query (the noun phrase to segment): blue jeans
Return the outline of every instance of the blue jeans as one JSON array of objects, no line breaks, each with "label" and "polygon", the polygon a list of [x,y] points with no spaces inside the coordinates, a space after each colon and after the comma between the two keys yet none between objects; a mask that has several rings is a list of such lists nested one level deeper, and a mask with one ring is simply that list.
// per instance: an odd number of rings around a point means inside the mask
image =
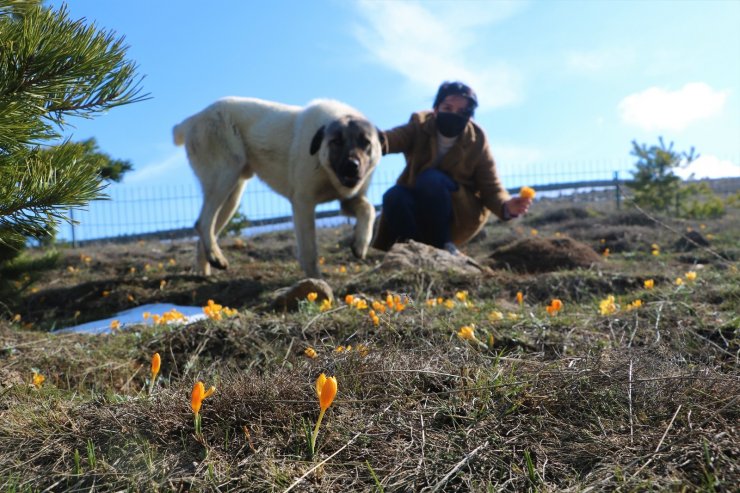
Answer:
[{"label": "blue jeans", "polygon": [[416,240],[440,248],[451,239],[452,205],[451,194],[459,188],[458,184],[447,174],[437,169],[427,169],[418,176],[414,187],[407,187],[400,185],[396,185],[387,190],[383,197],[382,212],[386,219],[386,223],[395,241]]}]

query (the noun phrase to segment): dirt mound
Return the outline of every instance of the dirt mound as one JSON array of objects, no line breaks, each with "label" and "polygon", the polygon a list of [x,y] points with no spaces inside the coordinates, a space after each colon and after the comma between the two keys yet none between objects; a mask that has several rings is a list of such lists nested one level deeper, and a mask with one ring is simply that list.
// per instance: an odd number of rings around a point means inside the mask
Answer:
[{"label": "dirt mound", "polygon": [[707,247],[711,245],[703,235],[696,231],[689,231],[680,238],[674,245],[677,250],[683,252],[691,251],[703,247]]},{"label": "dirt mound", "polygon": [[586,268],[601,261],[600,256],[587,245],[567,237],[545,238],[536,237],[523,239],[495,250],[490,256],[489,265],[494,268],[509,268],[516,271],[533,272],[549,272],[563,269]]},{"label": "dirt mound", "polygon": [[630,211],[620,212],[609,216],[606,222],[608,224],[616,225],[639,226],[644,226],[655,227],[655,221],[650,217],[644,213],[636,210],[632,210]]},{"label": "dirt mound", "polygon": [[651,249],[651,245],[656,241],[655,229],[642,226],[608,226],[606,227],[590,230],[583,235],[583,239],[588,239],[592,240],[596,250],[602,251],[607,247],[611,253],[642,251],[650,253]]},{"label": "dirt mound", "polygon": [[528,223],[533,226],[541,226],[547,224],[559,223],[572,220],[578,220],[590,218],[595,215],[595,213],[584,208],[580,207],[565,207],[558,209],[550,209],[528,220]]}]

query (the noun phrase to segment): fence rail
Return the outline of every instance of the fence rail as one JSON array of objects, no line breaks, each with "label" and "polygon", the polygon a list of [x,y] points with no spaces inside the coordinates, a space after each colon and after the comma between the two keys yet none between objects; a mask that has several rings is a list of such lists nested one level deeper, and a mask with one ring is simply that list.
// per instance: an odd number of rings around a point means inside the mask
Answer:
[{"label": "fence rail", "polygon": [[[109,191],[110,199],[92,202],[83,210],[78,209],[72,212],[77,224],[61,226],[57,240],[75,245],[103,241],[132,241],[149,238],[175,239],[195,236],[193,225],[198,215],[202,199],[201,193],[196,186],[156,187],[136,187],[119,185]],[[537,190],[539,198],[567,198],[572,201],[609,200],[618,208],[621,200],[620,187],[627,182],[619,176],[629,176],[625,166],[586,170],[553,174],[550,167],[539,172],[502,176],[504,183],[528,184]],[[288,227],[292,220],[289,201],[273,192],[262,182],[254,179],[245,191],[239,211],[250,220],[245,235]],[[376,172],[367,197],[379,208],[383,193],[394,183],[397,173],[388,170],[384,173]],[[316,215],[319,227],[341,224],[338,202],[318,205]],[[729,179],[728,194],[740,188],[740,179]],[[519,186],[509,188],[509,193],[518,194]]]}]

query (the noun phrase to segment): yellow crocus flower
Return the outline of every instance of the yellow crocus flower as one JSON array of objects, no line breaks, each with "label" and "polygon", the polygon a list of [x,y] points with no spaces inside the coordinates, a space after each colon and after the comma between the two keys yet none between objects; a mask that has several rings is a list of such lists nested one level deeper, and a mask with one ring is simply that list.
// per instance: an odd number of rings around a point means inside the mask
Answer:
[{"label": "yellow crocus flower", "polygon": [[327,298],[325,298],[320,305],[319,310],[322,312],[326,311],[332,308],[332,304],[330,300]]},{"label": "yellow crocus flower", "polygon": [[320,379],[316,381],[322,381],[320,388],[317,386],[318,395],[321,412],[325,412],[330,406],[332,404],[338,389],[337,381],[336,377],[326,377],[322,372]]},{"label": "yellow crocus flower", "polygon": [[194,414],[195,426],[196,435],[201,433],[201,426],[200,411],[203,400],[211,395],[215,392],[215,387],[212,386],[206,391],[202,381],[198,381],[194,386],[191,395],[191,408]]},{"label": "yellow crocus flower", "polygon": [[45,376],[35,371],[34,370],[32,381],[33,385],[37,388],[41,388],[41,387],[45,380]]},{"label": "yellow crocus flower", "polygon": [[194,386],[191,395],[191,408],[195,414],[199,413],[204,399],[212,395],[215,391],[215,387],[211,386],[207,391],[202,381],[198,381]]},{"label": "yellow crocus flower", "polygon": [[161,367],[161,358],[158,352],[155,352],[152,357],[151,362],[151,375],[149,387],[149,394],[151,395],[159,372]]},{"label": "yellow crocus flower", "polygon": [[152,380],[154,380],[157,376],[160,371],[161,365],[161,357],[159,353],[155,352],[152,357],[151,362],[151,372]]},{"label": "yellow crocus flower", "polygon": [[527,199],[533,199],[536,195],[536,190],[528,186],[522,186],[519,192],[519,196],[522,198]]},{"label": "yellow crocus flower", "polygon": [[476,340],[476,337],[474,331],[474,327],[472,326],[462,326],[457,333],[458,337],[465,340]]},{"label": "yellow crocus flower", "polygon": [[615,302],[615,298],[613,295],[609,295],[608,297],[600,301],[599,306],[600,313],[603,315],[610,315],[616,313],[618,310],[617,306]]},{"label": "yellow crocus flower", "polygon": [[558,299],[552,299],[551,304],[546,307],[546,309],[547,313],[552,316],[556,315],[562,308],[562,301]]},{"label": "yellow crocus flower", "polygon": [[642,305],[642,301],[639,299],[637,299],[627,305],[626,309],[627,311],[631,311],[640,308]]},{"label": "yellow crocus flower", "polygon": [[338,385],[336,377],[328,377],[323,373],[316,379],[315,387],[320,406],[320,414],[313,432],[311,440],[311,451],[315,451],[315,444],[317,435],[326,410],[330,407],[337,393]]}]

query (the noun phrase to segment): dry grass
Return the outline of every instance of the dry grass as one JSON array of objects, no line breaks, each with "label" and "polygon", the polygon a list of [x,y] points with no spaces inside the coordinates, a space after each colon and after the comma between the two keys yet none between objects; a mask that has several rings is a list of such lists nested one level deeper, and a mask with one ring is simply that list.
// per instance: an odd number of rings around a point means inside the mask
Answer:
[{"label": "dry grass", "polygon": [[[540,237],[562,232],[599,250],[601,241],[593,224],[606,224],[620,249],[597,267],[532,274],[498,271],[490,278],[468,279],[423,272],[380,273],[372,267],[379,254],[362,264],[352,264],[343,246],[344,230],[323,233],[326,277],[340,300],[347,292],[383,300],[388,292],[408,295],[411,301],[403,311],[382,314],[379,328],[374,326],[365,312],[343,305],[324,313],[307,303],[296,313],[279,314],[267,310],[271,289],[300,278],[287,252],[273,256],[256,242],[228,251],[240,269],[207,282],[179,267],[133,276],[115,246],[86,251],[101,265],[66,277],[66,263],[36,280],[37,293],[26,292],[16,307],[37,303],[34,313],[45,313],[40,300],[55,295],[51,312],[69,311],[58,298],[95,300],[95,312],[113,309],[112,297],[102,300],[80,286],[139,286],[147,299],[180,299],[205,304],[206,296],[241,310],[237,317],[220,322],[204,321],[182,328],[141,327],[107,336],[53,335],[4,320],[0,325],[0,491],[285,491],[395,491],[730,491],[740,484],[740,362],[740,277],[731,264],[708,253],[692,252],[706,263],[686,263],[670,231],[655,229],[662,250],[660,258],[641,250],[646,230],[634,217],[565,212],[548,222],[534,216]],[[313,381],[321,371],[337,375],[340,393],[324,419],[313,458],[309,453],[305,432],[319,416]],[[729,259],[738,252],[738,218],[736,212],[706,227],[717,235],[711,249]],[[469,254],[482,258],[503,242],[521,240],[529,231],[526,224],[509,229],[495,225],[485,240],[471,244]],[[197,379],[218,389],[203,405],[203,435],[195,437],[188,393]],[[644,302],[640,309],[600,315],[597,302],[612,293],[622,306],[638,298]],[[146,394],[149,359],[154,350],[162,354],[162,374],[152,397]],[[175,256],[177,266],[186,265],[191,248],[175,244],[157,257],[138,259],[139,264]],[[456,330],[471,323],[486,346],[458,339]],[[553,318],[543,308],[554,296],[564,301],[564,310]],[[425,304],[425,299],[438,296],[458,301],[453,309]],[[697,281],[677,287],[672,282],[691,268],[699,273]],[[32,367],[48,377],[41,389],[29,385]],[[454,295],[467,289],[472,304],[464,307]],[[319,357],[310,360],[302,352],[308,345],[316,348]],[[34,326],[49,327],[53,322],[38,314]],[[522,308],[513,301],[517,290],[526,294]],[[642,281],[655,278],[657,288],[645,291]],[[353,345],[353,351],[335,352],[338,345]],[[165,276],[170,281],[163,293],[157,286]],[[504,320],[490,319],[492,311],[502,311]],[[357,351],[358,344],[369,347],[366,355]],[[76,252],[66,255],[67,262],[78,259]]]}]

